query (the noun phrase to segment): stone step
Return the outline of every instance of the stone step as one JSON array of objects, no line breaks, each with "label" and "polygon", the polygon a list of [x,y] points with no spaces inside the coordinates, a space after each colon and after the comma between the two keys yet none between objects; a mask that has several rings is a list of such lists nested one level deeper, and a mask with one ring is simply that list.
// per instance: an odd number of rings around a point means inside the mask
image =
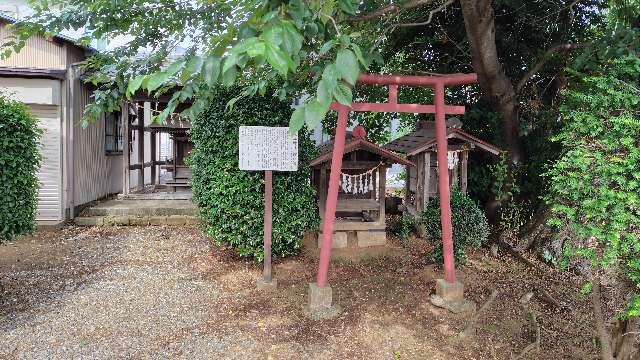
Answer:
[{"label": "stone step", "polygon": [[109,200],[83,210],[81,216],[92,217],[109,216],[113,217],[120,216],[168,216],[172,215],[193,216],[197,216],[197,210],[194,204],[189,200]]},{"label": "stone step", "polygon": [[82,216],[74,219],[74,223],[78,226],[160,226],[164,225],[171,226],[196,225],[201,223],[200,218],[196,216],[178,215],[170,215],[168,216]]}]

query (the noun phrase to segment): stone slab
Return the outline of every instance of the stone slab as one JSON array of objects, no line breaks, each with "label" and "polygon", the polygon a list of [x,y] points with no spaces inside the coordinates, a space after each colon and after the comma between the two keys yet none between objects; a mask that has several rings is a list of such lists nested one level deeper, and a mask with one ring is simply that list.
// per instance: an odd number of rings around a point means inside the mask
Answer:
[{"label": "stone slab", "polygon": [[186,217],[182,215],[171,215],[166,217],[166,225],[173,226],[178,226],[185,225],[186,223]]},{"label": "stone slab", "polygon": [[107,225],[129,225],[130,223],[130,217],[128,216],[109,216],[104,218],[104,224]]},{"label": "stone slab", "polygon": [[129,225],[136,226],[148,226],[149,224],[149,218],[147,217],[130,217],[129,224]]},{"label": "stone slab", "polygon": [[386,244],[386,232],[382,231],[357,231],[357,243],[358,247],[383,246]]},{"label": "stone slab", "polygon": [[[332,249],[341,248],[346,248],[348,245],[348,240],[347,242],[348,237],[346,232],[336,232],[333,234],[332,243]],[[321,246],[323,239],[323,234],[319,232],[318,235],[317,244],[318,248],[321,248]]]},{"label": "stone slab", "polygon": [[78,226],[96,226],[103,225],[104,220],[103,217],[78,217],[74,219],[74,223]]}]

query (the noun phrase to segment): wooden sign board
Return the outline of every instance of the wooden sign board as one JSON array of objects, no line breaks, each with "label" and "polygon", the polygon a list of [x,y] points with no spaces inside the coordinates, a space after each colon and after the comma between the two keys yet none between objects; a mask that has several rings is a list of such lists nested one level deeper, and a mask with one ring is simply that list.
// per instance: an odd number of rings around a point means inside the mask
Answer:
[{"label": "wooden sign board", "polygon": [[289,133],[288,127],[240,126],[239,131],[239,170],[262,171],[270,170],[277,171],[296,171],[298,166],[298,137]]}]

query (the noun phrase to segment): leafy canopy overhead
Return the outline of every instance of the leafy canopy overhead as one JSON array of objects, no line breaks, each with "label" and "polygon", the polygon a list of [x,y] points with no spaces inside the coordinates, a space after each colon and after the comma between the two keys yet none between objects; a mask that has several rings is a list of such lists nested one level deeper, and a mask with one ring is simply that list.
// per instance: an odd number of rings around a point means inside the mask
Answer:
[{"label": "leafy canopy overhead", "polygon": [[277,94],[281,99],[291,95],[299,82],[313,76],[314,97],[292,114],[291,129],[297,132],[305,123],[312,128],[324,117],[332,101],[350,105],[352,98],[351,88],[362,70],[368,67],[377,52],[358,33],[347,29],[345,19],[356,14],[359,1],[351,0],[310,1],[298,0],[287,1],[145,0],[31,0],[35,14],[16,26],[15,38],[4,44],[5,50],[20,50],[29,36],[37,32],[56,33],[65,30],[82,28],[85,35],[80,41],[88,43],[93,39],[113,39],[119,36],[129,40],[125,44],[95,56],[86,62],[90,80],[100,87],[94,96],[94,104],[87,109],[86,120],[93,120],[99,112],[117,109],[120,100],[142,90],[159,95],[176,88],[166,109],[159,117],[160,122],[182,102],[194,102],[185,115],[194,115],[202,110],[212,89],[219,84],[229,86],[237,81],[245,86],[241,96],[247,97],[257,94],[264,94],[269,83],[277,77],[285,80]]}]

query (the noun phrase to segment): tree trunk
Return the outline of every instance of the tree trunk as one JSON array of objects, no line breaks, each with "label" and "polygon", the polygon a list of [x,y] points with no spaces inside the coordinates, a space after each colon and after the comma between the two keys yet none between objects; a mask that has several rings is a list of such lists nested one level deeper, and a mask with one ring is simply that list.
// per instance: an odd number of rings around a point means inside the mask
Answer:
[{"label": "tree trunk", "polygon": [[614,360],[612,349],[611,335],[605,324],[604,317],[602,311],[601,301],[600,280],[598,276],[594,276],[592,282],[592,292],[591,296],[592,308],[595,319],[595,324],[600,342],[600,352],[602,360]]},{"label": "tree trunk", "polygon": [[491,0],[460,0],[467,34],[470,45],[473,67],[478,76],[479,83],[483,90],[485,96],[494,109],[502,114],[504,139],[509,152],[512,163],[519,163],[522,157],[518,130],[519,126],[518,108],[516,96],[512,82],[505,74],[498,57],[495,39],[494,11],[491,5]]}]

